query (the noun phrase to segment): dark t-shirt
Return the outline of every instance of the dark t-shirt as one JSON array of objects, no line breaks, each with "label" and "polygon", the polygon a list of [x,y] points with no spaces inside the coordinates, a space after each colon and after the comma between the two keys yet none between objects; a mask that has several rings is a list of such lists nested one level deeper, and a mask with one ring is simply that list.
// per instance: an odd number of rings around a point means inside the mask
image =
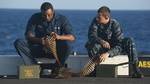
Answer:
[{"label": "dark t-shirt", "polygon": [[[32,15],[28,22],[25,34],[26,39],[27,37],[27,33],[30,32],[36,37],[39,38],[46,36],[46,35],[52,33],[50,32],[54,32],[58,34],[58,35],[62,35],[73,34],[72,31],[72,27],[71,25],[65,16],[58,14],[55,13],[54,18],[53,17],[52,21],[48,22],[46,21],[42,18],[42,14],[40,13],[36,13]],[[57,41],[60,43],[65,43],[66,45],[67,41]],[[31,42],[27,39],[30,44]]]}]

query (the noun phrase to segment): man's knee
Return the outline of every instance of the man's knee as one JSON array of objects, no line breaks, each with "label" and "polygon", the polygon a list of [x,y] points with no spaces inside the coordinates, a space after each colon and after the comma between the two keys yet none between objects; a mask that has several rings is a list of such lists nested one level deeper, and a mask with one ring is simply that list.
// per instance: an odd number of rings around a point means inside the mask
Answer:
[{"label": "man's knee", "polygon": [[24,44],[24,40],[22,39],[17,39],[14,41],[14,45],[16,49],[17,48]]},{"label": "man's knee", "polygon": [[22,39],[16,39],[14,42],[14,46],[16,47],[20,44],[21,40]]},{"label": "man's knee", "polygon": [[123,41],[123,42],[127,44],[128,43],[129,44],[130,43],[134,43],[134,39],[131,37],[126,37],[128,38],[124,38]]},{"label": "man's knee", "polygon": [[88,47],[87,48],[87,52],[88,50],[89,57],[91,57],[95,56],[101,52],[105,51],[104,50],[100,44],[94,43],[96,44],[92,44],[92,46]]},{"label": "man's knee", "polygon": [[123,48],[131,47],[135,46],[134,39],[130,37],[131,38],[124,38],[122,42]]},{"label": "man's knee", "polygon": [[124,38],[122,43],[123,49],[124,52],[128,52],[129,53],[133,48],[134,50],[135,46],[134,39],[130,37],[131,38]]}]

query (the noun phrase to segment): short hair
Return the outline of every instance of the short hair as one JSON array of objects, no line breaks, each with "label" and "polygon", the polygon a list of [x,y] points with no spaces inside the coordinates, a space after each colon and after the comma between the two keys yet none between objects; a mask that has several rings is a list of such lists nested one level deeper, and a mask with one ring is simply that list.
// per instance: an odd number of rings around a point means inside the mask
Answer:
[{"label": "short hair", "polygon": [[110,9],[106,6],[103,6],[99,8],[97,12],[98,13],[102,13],[106,18],[106,16],[110,17],[110,13],[111,13]]},{"label": "short hair", "polygon": [[55,10],[53,8],[53,5],[52,4],[48,2],[44,2],[41,6],[41,11],[45,11],[49,9]]}]

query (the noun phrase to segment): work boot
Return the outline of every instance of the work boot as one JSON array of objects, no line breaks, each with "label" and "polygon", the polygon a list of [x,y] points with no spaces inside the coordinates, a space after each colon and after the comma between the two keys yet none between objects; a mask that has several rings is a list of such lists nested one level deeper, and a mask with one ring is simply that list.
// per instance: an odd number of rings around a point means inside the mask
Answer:
[{"label": "work boot", "polygon": [[138,62],[137,62],[132,65],[133,67],[133,74],[131,75],[133,79],[134,78],[143,78],[144,76],[138,66]]},{"label": "work boot", "polygon": [[141,73],[134,73],[132,76],[132,78],[143,78],[145,76]]},{"label": "work boot", "polygon": [[51,77],[54,78],[58,75],[59,69],[59,67],[55,67],[53,70],[52,68]]},{"label": "work boot", "polygon": [[58,67],[52,71],[52,77],[58,79],[64,79],[65,78],[66,79],[71,77],[71,74],[70,69],[68,69],[64,67]]}]

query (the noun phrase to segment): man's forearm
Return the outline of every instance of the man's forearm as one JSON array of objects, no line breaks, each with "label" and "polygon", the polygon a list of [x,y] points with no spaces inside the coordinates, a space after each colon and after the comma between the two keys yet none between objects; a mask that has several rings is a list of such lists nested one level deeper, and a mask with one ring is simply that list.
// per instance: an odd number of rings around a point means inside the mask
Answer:
[{"label": "man's forearm", "polygon": [[26,40],[27,38],[30,42],[39,44],[43,44],[43,38],[39,38],[35,37],[35,36],[32,32],[28,32],[26,35]]},{"label": "man's forearm", "polygon": [[43,44],[43,42],[42,38],[30,37],[28,37],[28,40],[33,43],[42,44]]},{"label": "man's forearm", "polygon": [[72,35],[58,35],[56,36],[57,40],[61,40],[74,41],[75,39],[76,38]]},{"label": "man's forearm", "polygon": [[88,37],[90,41],[93,41],[101,44],[105,41],[100,37],[98,37],[97,33],[97,29],[93,27],[91,27],[88,32]]},{"label": "man's forearm", "polygon": [[108,52],[110,56],[111,57],[112,57],[121,53],[122,49],[121,46],[118,45],[114,47],[109,50],[108,51]]}]

